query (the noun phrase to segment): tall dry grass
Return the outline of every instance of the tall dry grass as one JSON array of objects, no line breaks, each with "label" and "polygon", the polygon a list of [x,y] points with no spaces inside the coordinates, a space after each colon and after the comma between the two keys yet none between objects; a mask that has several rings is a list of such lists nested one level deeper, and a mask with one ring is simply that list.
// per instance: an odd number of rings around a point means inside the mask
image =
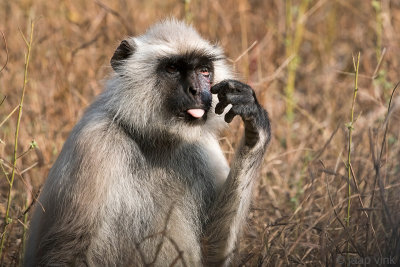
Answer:
[{"label": "tall dry grass", "polygon": [[[25,211],[37,194],[66,137],[87,106],[102,90],[104,80],[110,71],[109,60],[119,41],[129,35],[140,34],[151,24],[167,16],[190,20],[206,38],[220,42],[242,80],[253,86],[261,102],[270,112],[273,130],[273,139],[264,162],[256,190],[247,228],[239,244],[236,263],[248,266],[326,265],[355,264],[369,259],[372,265],[378,260],[399,263],[400,247],[400,109],[400,93],[392,91],[400,78],[400,1],[388,0],[286,0],[168,1],[106,0],[80,1],[0,0],[0,29],[4,34],[7,45],[0,39],[0,66],[7,65],[0,73],[0,122],[7,119],[0,127],[0,216],[3,230],[9,186],[6,176],[12,174],[14,141],[18,112],[11,113],[20,104],[21,86],[24,79],[25,42],[19,31],[29,37],[30,21],[34,19],[35,27],[25,99],[18,139],[17,161],[10,211],[1,262],[7,266],[19,265],[23,244]],[[355,102],[351,145],[347,128],[353,100],[354,74],[352,55],[359,51],[361,55],[358,78],[358,93]],[[243,130],[238,118],[221,141],[229,160],[238,141],[237,132]],[[351,188],[349,218],[347,218],[349,178]],[[351,166],[347,165],[349,150],[351,154]]]}]

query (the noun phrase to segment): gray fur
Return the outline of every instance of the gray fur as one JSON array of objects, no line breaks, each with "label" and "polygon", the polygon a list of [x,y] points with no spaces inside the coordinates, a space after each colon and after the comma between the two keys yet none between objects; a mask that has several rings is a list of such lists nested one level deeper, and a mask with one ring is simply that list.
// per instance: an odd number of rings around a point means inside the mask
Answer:
[{"label": "gray fur", "polygon": [[[106,89],[90,107],[71,133],[49,174],[39,199],[45,210],[38,205],[31,221],[24,266],[82,266],[141,266],[145,265],[168,266],[174,262],[178,266],[229,265],[238,235],[245,220],[249,205],[253,182],[261,163],[269,138],[269,132],[262,127],[256,129],[258,140],[252,148],[242,142],[230,169],[218,143],[217,134],[225,126],[224,115],[215,115],[214,108],[219,99],[214,95],[206,124],[193,126],[174,118],[166,118],[162,103],[164,97],[154,76],[158,58],[198,50],[223,58],[222,50],[204,40],[191,27],[174,20],[168,20],[154,26],[143,35],[129,40],[136,44],[134,53],[122,65],[114,64],[116,72],[106,85]],[[214,62],[214,84],[232,77],[231,71],[223,59]]]}]

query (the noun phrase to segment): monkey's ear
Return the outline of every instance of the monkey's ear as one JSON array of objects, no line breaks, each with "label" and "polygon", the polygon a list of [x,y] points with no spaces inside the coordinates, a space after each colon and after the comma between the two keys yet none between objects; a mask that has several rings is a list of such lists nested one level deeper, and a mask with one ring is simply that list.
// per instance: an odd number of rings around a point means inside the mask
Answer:
[{"label": "monkey's ear", "polygon": [[136,45],[132,39],[128,40],[123,40],[117,48],[112,57],[110,61],[110,63],[114,71],[119,71],[118,70],[123,63],[124,59],[125,60],[135,52],[136,46]]}]

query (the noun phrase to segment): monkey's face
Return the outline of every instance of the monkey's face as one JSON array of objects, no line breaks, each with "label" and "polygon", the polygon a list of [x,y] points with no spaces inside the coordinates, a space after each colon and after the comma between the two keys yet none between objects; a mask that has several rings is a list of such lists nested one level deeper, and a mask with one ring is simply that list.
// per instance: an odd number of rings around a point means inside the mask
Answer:
[{"label": "monkey's face", "polygon": [[171,22],[154,26],[143,35],[127,39],[121,42],[111,59],[111,66],[115,71],[115,75],[109,82],[107,93],[108,98],[106,107],[121,120],[133,127],[142,131],[155,129],[177,134],[189,138],[196,138],[206,132],[215,133],[226,126],[223,115],[215,114],[215,107],[219,100],[217,96],[210,93],[211,86],[224,80],[233,78],[230,67],[227,65],[223,51],[219,46],[211,44],[199,36],[191,27],[179,22],[171,21]]},{"label": "monkey's face", "polygon": [[213,66],[212,59],[205,56],[192,53],[188,55],[177,55],[161,59],[157,69],[159,89],[166,99],[165,104],[165,108],[166,116],[172,116],[191,124],[203,124],[207,119],[207,115],[212,103],[212,96],[210,90],[213,80]]}]

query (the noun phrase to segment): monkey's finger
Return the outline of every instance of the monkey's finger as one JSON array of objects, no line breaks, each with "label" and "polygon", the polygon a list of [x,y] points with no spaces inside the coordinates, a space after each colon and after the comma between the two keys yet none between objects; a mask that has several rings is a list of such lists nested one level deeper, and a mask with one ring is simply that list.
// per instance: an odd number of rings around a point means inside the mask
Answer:
[{"label": "monkey's finger", "polygon": [[228,123],[232,122],[233,118],[237,115],[234,111],[234,110],[233,106],[226,114],[224,120]]},{"label": "monkey's finger", "polygon": [[254,99],[252,95],[248,94],[226,94],[224,97],[226,102],[233,105],[248,105],[254,103]]},{"label": "monkey's finger", "polygon": [[241,116],[244,121],[245,119],[245,121],[254,119],[257,113],[257,106],[255,105],[249,105],[243,104],[245,105],[238,104],[236,105],[232,105],[231,111],[235,114]]},{"label": "monkey's finger", "polygon": [[222,91],[226,91],[227,88],[229,88],[228,82],[224,80],[225,81],[220,82],[217,84],[213,86],[212,86],[210,90],[212,94],[222,93]]},{"label": "monkey's finger", "polygon": [[219,115],[223,113],[225,108],[228,104],[224,102],[220,102],[216,105],[215,109],[215,113]]}]

